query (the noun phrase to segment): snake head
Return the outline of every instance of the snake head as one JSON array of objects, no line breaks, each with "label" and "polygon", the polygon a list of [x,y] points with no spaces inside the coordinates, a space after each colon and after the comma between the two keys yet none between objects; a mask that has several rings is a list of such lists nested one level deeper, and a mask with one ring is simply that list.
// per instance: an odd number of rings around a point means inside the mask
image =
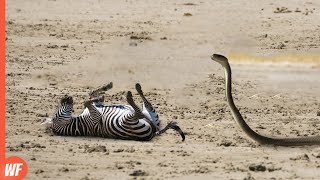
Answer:
[{"label": "snake head", "polygon": [[217,62],[221,64],[222,65],[228,64],[228,60],[225,56],[218,54],[213,54],[211,57],[212,60]]}]

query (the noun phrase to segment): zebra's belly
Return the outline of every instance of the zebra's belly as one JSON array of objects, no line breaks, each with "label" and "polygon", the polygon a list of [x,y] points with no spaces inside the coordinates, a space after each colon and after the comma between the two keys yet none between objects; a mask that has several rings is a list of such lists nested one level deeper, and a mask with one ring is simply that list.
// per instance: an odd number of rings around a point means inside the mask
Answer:
[{"label": "zebra's belly", "polygon": [[148,122],[143,119],[141,119],[134,123],[128,123],[124,120],[120,118],[103,118],[102,121],[102,136],[104,137],[108,137],[121,139],[134,140],[151,140],[154,134],[152,127]]}]

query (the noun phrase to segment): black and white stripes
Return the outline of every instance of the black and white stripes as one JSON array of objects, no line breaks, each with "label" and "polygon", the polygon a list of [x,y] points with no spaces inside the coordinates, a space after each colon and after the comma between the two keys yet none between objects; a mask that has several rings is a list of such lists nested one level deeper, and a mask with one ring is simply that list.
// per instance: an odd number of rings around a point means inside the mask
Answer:
[{"label": "black and white stripes", "polygon": [[91,99],[84,103],[85,107],[84,111],[79,116],[73,117],[71,114],[73,110],[73,100],[71,96],[66,96],[60,101],[60,106],[51,121],[50,127],[54,133],[58,135],[75,136],[96,136],[113,138],[130,140],[147,141],[171,128],[179,132],[179,133],[184,141],[185,137],[184,134],[175,122],[170,122],[164,129],[160,130],[160,123],[158,115],[152,105],[145,97],[142,91],[140,84],[136,84],[136,89],[143,101],[143,105],[142,110],[137,106],[133,100],[131,91],[129,91],[126,98],[129,105],[103,105],[104,97],[102,96],[98,96],[100,92],[108,90],[112,88],[112,82],[104,86],[93,91],[90,94]]}]

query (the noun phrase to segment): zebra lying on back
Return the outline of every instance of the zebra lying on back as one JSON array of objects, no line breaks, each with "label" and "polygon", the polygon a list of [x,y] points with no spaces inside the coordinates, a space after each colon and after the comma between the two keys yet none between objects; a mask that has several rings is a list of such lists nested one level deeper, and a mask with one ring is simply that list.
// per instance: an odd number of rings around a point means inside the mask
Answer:
[{"label": "zebra lying on back", "polygon": [[126,97],[129,105],[103,105],[104,96],[99,95],[101,92],[106,91],[112,88],[112,82],[95,90],[90,93],[90,100],[84,102],[85,107],[84,111],[78,116],[72,116],[73,106],[73,100],[71,96],[66,96],[61,99],[59,108],[52,118],[47,118],[45,124],[50,128],[55,135],[76,136],[96,136],[120,139],[131,140],[146,141],[150,140],[154,137],[163,133],[170,128],[178,131],[184,142],[185,136],[180,127],[176,125],[176,122],[170,121],[166,127],[160,130],[160,123],[158,115],[152,105],[145,97],[142,91],[140,84],[136,83],[136,89],[143,101],[142,111],[135,103],[132,98],[132,94],[129,90]]}]

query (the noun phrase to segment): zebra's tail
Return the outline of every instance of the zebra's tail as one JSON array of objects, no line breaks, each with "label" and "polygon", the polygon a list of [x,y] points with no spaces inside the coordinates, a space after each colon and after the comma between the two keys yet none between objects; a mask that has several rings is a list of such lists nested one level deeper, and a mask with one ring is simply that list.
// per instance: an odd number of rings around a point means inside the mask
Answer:
[{"label": "zebra's tail", "polygon": [[177,131],[180,135],[182,137],[182,141],[186,140],[185,139],[185,135],[181,129],[177,124],[177,122],[171,121],[170,121],[164,129],[163,127],[163,129],[156,132],[156,135],[160,135],[169,129],[173,129]]}]

